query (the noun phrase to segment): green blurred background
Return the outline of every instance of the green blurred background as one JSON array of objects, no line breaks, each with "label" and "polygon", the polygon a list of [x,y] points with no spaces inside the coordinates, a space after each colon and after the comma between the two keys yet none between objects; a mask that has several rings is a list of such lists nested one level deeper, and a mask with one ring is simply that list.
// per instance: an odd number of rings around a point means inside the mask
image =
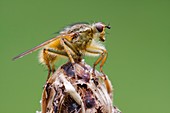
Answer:
[{"label": "green blurred background", "polygon": [[[38,52],[36,52],[16,61],[12,61],[11,58],[24,51],[31,48],[52,37],[52,33],[59,31],[64,27],[75,22],[89,22],[91,23],[101,21],[112,26],[112,30],[107,30],[107,33],[105,45],[109,53],[108,60],[104,66],[104,70],[111,80],[114,87],[114,104],[118,106],[124,113],[170,113],[170,31],[170,0],[162,0],[158,1],[154,0],[144,0],[140,1],[132,0],[86,0],[82,1],[78,0],[71,1],[47,0],[0,0],[0,67],[0,113],[35,113],[36,110],[40,110],[40,106],[39,102],[41,97],[42,88],[46,80],[47,70],[38,63]],[[87,62],[92,65],[96,58],[85,57]],[[61,60],[55,66],[59,66],[68,60]]]}]

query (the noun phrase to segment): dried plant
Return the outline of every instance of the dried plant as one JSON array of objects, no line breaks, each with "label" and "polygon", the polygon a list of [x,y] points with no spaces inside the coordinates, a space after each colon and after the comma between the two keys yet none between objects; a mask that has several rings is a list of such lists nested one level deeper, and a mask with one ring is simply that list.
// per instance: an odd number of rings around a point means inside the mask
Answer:
[{"label": "dried plant", "polygon": [[114,106],[112,102],[113,92],[111,83],[106,75],[104,75],[96,71],[93,74],[93,68],[88,65],[82,61],[81,62],[73,64],[69,62],[60,67],[49,79],[46,84],[43,90],[41,104],[41,112],[36,111],[38,112],[36,113],[121,113],[119,109]]}]

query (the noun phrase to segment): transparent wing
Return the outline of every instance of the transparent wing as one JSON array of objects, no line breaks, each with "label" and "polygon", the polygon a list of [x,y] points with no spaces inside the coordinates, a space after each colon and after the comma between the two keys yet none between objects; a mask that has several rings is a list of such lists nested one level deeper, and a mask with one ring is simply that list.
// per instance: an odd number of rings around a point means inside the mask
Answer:
[{"label": "transparent wing", "polygon": [[46,41],[37,46],[22,53],[12,58],[14,59],[11,60],[15,60],[20,58],[33,52],[45,46],[46,45],[47,45],[55,40],[56,40],[62,37],[61,35],[59,36],[58,36],[49,40]]}]

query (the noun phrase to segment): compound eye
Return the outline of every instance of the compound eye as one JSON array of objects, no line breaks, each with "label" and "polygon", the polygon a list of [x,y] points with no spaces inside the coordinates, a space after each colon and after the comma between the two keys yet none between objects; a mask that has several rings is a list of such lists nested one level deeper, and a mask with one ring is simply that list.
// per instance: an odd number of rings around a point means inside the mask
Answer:
[{"label": "compound eye", "polygon": [[102,32],[103,30],[103,25],[99,24],[96,24],[96,30],[97,28],[98,32]]}]

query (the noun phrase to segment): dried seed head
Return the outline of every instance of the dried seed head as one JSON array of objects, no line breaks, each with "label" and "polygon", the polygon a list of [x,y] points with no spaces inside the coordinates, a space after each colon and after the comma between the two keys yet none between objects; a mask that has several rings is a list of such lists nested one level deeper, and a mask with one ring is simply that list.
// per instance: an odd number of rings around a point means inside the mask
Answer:
[{"label": "dried seed head", "polygon": [[[76,63],[72,65],[72,64],[68,62],[59,68],[50,78],[47,82],[44,88],[42,96],[42,100],[41,105],[42,103],[42,112],[40,113],[122,113],[115,107],[113,107],[112,100],[112,87],[111,83],[106,75],[104,76],[100,73],[96,71],[95,70],[95,74],[93,74],[92,68],[88,65],[82,62]],[[102,78],[105,77],[105,79]],[[39,113],[41,112],[36,112]]]}]

